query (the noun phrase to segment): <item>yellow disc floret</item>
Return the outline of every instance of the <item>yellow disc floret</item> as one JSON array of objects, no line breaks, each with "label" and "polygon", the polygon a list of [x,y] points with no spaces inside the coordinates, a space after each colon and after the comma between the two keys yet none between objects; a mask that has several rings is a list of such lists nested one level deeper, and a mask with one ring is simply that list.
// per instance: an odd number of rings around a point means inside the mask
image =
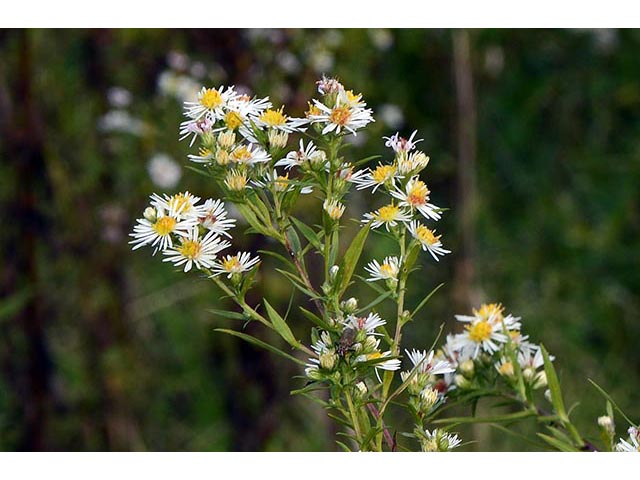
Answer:
[{"label": "yellow disc floret", "polygon": [[251,160],[252,156],[251,152],[249,151],[247,147],[242,146],[234,150],[231,155],[234,162],[239,163],[246,163]]},{"label": "yellow disc floret", "polygon": [[222,97],[218,90],[214,89],[207,89],[200,94],[199,100],[201,104],[208,109],[213,109],[219,106],[223,103]]},{"label": "yellow disc floret", "polygon": [[372,171],[371,176],[374,181],[379,184],[382,184],[389,180],[393,178],[396,172],[396,167],[392,165],[379,165],[376,169]]},{"label": "yellow disc floret", "polygon": [[241,126],[243,122],[241,115],[237,112],[233,111],[229,111],[225,116],[224,120],[226,125],[229,130],[234,130]]},{"label": "yellow disc floret", "polygon": [[437,244],[441,236],[436,236],[432,230],[427,227],[423,225],[419,225],[415,231],[415,236],[421,243],[431,245]]},{"label": "yellow disc floret", "polygon": [[469,338],[476,343],[480,343],[490,338],[493,332],[493,328],[488,321],[480,321],[466,327],[468,331]]},{"label": "yellow disc floret", "polygon": [[201,243],[198,241],[188,239],[190,240],[184,240],[181,245],[178,249],[178,251],[183,257],[191,259],[195,259],[199,257],[201,250]]},{"label": "yellow disc floret", "polygon": [[474,309],[473,312],[475,316],[484,320],[490,320],[494,323],[498,323],[502,322],[503,318],[503,314],[504,308],[500,303],[492,303],[490,304],[482,304],[478,310]]},{"label": "yellow disc floret", "polygon": [[408,191],[406,200],[410,205],[414,206],[418,206],[425,205],[427,201],[430,192],[423,181],[418,180],[412,183]]},{"label": "yellow disc floret", "polygon": [[330,122],[340,126],[345,126],[349,121],[352,115],[351,110],[348,106],[340,106],[342,107],[337,107],[332,110],[329,117]]},{"label": "yellow disc floret", "polygon": [[400,210],[396,205],[391,204],[386,206],[382,207],[378,210],[378,215],[377,213],[376,218],[384,222],[390,222],[394,220],[399,216]]},{"label": "yellow disc floret", "polygon": [[161,236],[165,236],[172,232],[177,222],[173,217],[167,216],[162,216],[153,224],[153,228],[156,233]]},{"label": "yellow disc floret", "polygon": [[285,125],[287,120],[287,116],[283,112],[283,106],[277,110],[269,109],[260,115],[259,120],[272,127]]},{"label": "yellow disc floret", "polygon": [[228,257],[227,258],[222,260],[222,266],[224,270],[230,273],[239,271],[241,265],[237,255],[236,256],[232,256]]}]

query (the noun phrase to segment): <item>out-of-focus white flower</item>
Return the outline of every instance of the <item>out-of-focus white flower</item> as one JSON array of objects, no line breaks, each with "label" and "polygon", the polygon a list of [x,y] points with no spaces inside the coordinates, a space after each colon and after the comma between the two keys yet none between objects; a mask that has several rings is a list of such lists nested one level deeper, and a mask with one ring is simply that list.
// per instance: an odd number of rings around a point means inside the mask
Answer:
[{"label": "out-of-focus white flower", "polygon": [[279,52],[276,56],[276,61],[283,70],[288,73],[296,73],[300,71],[301,67],[300,61],[298,59],[292,52],[286,51]]},{"label": "out-of-focus white flower", "polygon": [[107,132],[113,132],[128,133],[137,136],[141,136],[144,132],[146,128],[146,124],[142,121],[130,115],[129,112],[122,110],[111,110],[99,119],[97,123],[97,126],[100,131]]},{"label": "out-of-focus white flower", "polygon": [[333,54],[329,51],[325,49],[316,49],[311,52],[309,59],[309,64],[311,65],[312,69],[319,73],[322,73],[331,71],[334,65],[334,58]]},{"label": "out-of-focus white flower", "polygon": [[180,165],[172,159],[169,155],[162,153],[157,153],[151,157],[147,165],[147,170],[152,181],[156,185],[162,188],[168,189],[172,189],[177,185],[181,178],[182,172]]},{"label": "out-of-focus white flower", "polygon": [[402,111],[400,107],[394,104],[382,104],[378,109],[378,113],[379,117],[385,124],[391,128],[396,129],[401,127],[404,123],[404,116]]},{"label": "out-of-focus white flower", "polygon": [[186,70],[189,65],[189,59],[187,55],[181,52],[175,51],[170,51],[167,55],[167,63],[172,69],[177,70]]},{"label": "out-of-focus white flower", "polygon": [[373,44],[378,50],[385,51],[389,49],[393,44],[393,36],[391,32],[387,29],[369,29],[368,32],[371,40]]},{"label": "out-of-focus white flower", "polygon": [[125,108],[130,105],[132,99],[132,95],[130,91],[122,87],[110,87],[107,92],[107,99],[110,105],[115,108]]}]

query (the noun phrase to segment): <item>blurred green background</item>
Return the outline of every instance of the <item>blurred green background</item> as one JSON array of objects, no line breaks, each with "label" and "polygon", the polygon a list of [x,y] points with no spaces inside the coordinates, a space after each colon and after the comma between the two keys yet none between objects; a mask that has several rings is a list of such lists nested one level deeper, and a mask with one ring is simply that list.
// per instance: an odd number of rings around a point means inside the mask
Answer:
[{"label": "blurred green background", "polygon": [[[127,236],[151,193],[187,190],[204,197],[218,195],[207,180],[186,169],[188,142],[177,142],[182,103],[202,85],[235,84],[239,90],[268,96],[295,116],[303,112],[321,74],[337,75],[347,87],[363,93],[377,121],[354,140],[353,155],[383,154],[383,138],[399,130],[406,137],[416,128],[431,162],[425,174],[435,205],[451,208],[437,227],[451,253],[436,265],[424,254],[424,269],[410,287],[410,305],[439,283],[446,283],[405,334],[407,347],[428,348],[440,324],[484,301],[501,301],[510,312],[523,317],[525,331],[555,354],[568,403],[581,402],[571,415],[588,437],[597,436],[596,417],[604,413],[604,401],[587,381],[590,377],[607,389],[634,420],[640,419],[640,121],[640,32],[633,30],[252,30],[0,30],[0,249],[0,450],[335,450],[333,426],[310,401],[288,395],[302,384],[298,369],[248,345],[212,332],[227,323],[206,310],[229,306],[214,287],[196,275],[179,274],[145,250],[130,252]],[[484,426],[461,431],[471,450],[527,450],[536,447]],[[264,296],[285,310],[292,291],[266,258],[251,303]],[[257,236],[244,236],[240,224],[233,245],[245,249],[274,248]],[[356,217],[371,207],[367,194],[352,194],[348,214]],[[362,259],[368,261],[389,253],[384,242],[370,241]],[[352,294],[368,300],[373,293],[357,284]],[[301,320],[295,327],[298,338],[306,338],[308,328]],[[305,199],[304,212],[318,210],[317,200]],[[521,425],[519,431],[530,434],[535,425]],[[251,334],[266,335],[250,324]]]}]

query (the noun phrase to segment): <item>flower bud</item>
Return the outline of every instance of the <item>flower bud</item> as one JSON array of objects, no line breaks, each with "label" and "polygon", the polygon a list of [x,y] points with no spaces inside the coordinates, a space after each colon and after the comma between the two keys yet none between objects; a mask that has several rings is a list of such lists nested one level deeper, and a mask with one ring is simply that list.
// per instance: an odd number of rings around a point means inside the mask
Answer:
[{"label": "flower bud", "polygon": [[613,419],[609,416],[600,416],[597,420],[598,424],[604,431],[608,436],[613,437],[615,434],[615,425]]},{"label": "flower bud", "polygon": [[368,392],[367,386],[364,382],[360,381],[355,385],[356,389],[355,390],[355,394],[356,398],[361,399],[365,398]]},{"label": "flower bud", "polygon": [[223,149],[218,149],[216,152],[215,157],[217,164],[223,166],[228,165],[230,161],[230,156],[229,152]]},{"label": "flower bud", "polygon": [[523,377],[527,382],[531,382],[534,378],[536,375],[536,370],[531,367],[527,367],[522,370]]},{"label": "flower bud", "polygon": [[341,307],[344,313],[348,314],[352,314],[353,313],[357,310],[358,306],[358,300],[353,297],[352,297],[347,300],[341,303]]},{"label": "flower bud", "polygon": [[472,379],[474,375],[475,371],[475,366],[473,360],[469,359],[462,361],[459,365],[458,369],[464,377],[468,379]]},{"label": "flower bud", "polygon": [[427,412],[437,403],[438,397],[438,392],[434,389],[430,387],[427,387],[420,392],[421,404],[423,411]]},{"label": "flower bud", "polygon": [[369,334],[364,340],[363,348],[367,351],[373,350],[377,350],[378,342],[374,336],[370,335]]},{"label": "flower bud", "polygon": [[279,149],[283,149],[287,145],[288,139],[288,132],[281,132],[275,129],[269,129],[268,136],[269,144],[271,148]]},{"label": "flower bud", "polygon": [[144,211],[143,215],[145,219],[153,223],[157,220],[157,212],[155,208],[151,207],[147,207]]},{"label": "flower bud", "polygon": [[496,367],[500,375],[507,378],[510,378],[514,376],[514,368],[512,362],[508,361],[503,361],[501,365],[496,365]]},{"label": "flower bud", "polygon": [[219,134],[217,138],[217,142],[220,147],[224,149],[229,150],[235,145],[236,141],[236,136],[234,132],[228,130]]},{"label": "flower bud", "polygon": [[551,404],[552,402],[551,393],[549,389],[548,389],[544,391],[544,396]]},{"label": "flower bud", "polygon": [[541,388],[546,387],[548,383],[545,371],[542,371],[538,373],[534,379],[532,387],[533,389],[537,389]]},{"label": "flower bud", "polygon": [[468,388],[470,386],[470,382],[462,375],[459,374],[454,376],[454,382],[459,388],[464,389]]},{"label": "flower bud", "polygon": [[329,277],[331,282],[335,281],[337,275],[339,271],[339,266],[335,265],[331,267],[329,273]]},{"label": "flower bud", "polygon": [[335,353],[331,352],[326,352],[319,356],[320,365],[323,369],[328,370],[333,370],[337,361],[338,357]]}]

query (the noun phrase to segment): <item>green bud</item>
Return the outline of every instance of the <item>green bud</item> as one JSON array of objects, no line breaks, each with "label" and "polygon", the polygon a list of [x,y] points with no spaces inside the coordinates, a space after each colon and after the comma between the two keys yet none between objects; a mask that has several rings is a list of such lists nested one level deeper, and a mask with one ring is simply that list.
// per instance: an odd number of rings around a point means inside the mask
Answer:
[{"label": "green bud", "polygon": [[144,211],[143,215],[145,219],[146,219],[151,222],[156,222],[157,218],[157,212],[155,208],[151,207],[147,207]]},{"label": "green bud", "polygon": [[475,371],[475,365],[473,361],[474,360],[468,359],[460,363],[458,369],[464,377],[468,379],[472,379],[474,375]]},{"label": "green bud", "polygon": [[459,374],[454,376],[454,383],[461,389],[465,389],[469,388],[471,384],[469,380],[468,380],[462,375]]},{"label": "green bud", "polygon": [[347,300],[341,303],[341,308],[345,314],[351,314],[353,313],[357,310],[358,306],[358,300],[353,297],[352,297]]}]

